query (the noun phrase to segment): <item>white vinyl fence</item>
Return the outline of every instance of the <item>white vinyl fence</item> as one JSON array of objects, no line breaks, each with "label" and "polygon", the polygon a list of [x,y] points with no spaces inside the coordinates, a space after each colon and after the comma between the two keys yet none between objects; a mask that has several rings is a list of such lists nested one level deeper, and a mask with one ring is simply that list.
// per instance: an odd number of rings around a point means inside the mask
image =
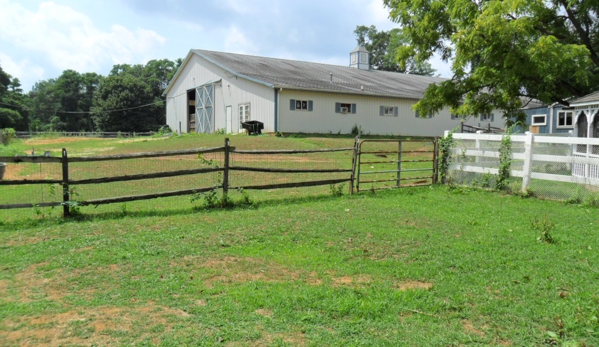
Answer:
[{"label": "white vinyl fence", "polygon": [[[511,146],[510,189],[514,191],[531,192],[538,197],[563,200],[582,201],[589,197],[597,198],[599,194],[599,138],[580,138],[568,136],[550,136],[527,133],[510,136]],[[507,135],[454,133],[448,176],[454,183],[493,187],[500,167],[499,152],[502,140]]]}]

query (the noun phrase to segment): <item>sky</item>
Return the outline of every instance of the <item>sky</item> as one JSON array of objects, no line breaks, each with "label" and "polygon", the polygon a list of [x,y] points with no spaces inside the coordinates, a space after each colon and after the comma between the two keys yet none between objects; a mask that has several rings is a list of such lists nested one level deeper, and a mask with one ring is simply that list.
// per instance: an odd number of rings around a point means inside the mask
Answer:
[{"label": "sky", "polygon": [[[359,25],[374,25],[380,30],[389,30],[398,26],[388,19],[389,11],[383,6],[383,0],[101,0],[61,0],[47,1],[25,0],[0,0],[0,65],[4,71],[19,79],[25,92],[29,92],[36,82],[59,77],[63,70],[71,69],[83,73],[92,71],[106,76],[114,64],[143,64],[153,59],[171,59],[184,58],[192,48],[349,66],[349,52],[357,46],[354,30]],[[450,66],[435,58],[430,62],[441,76],[450,77]]]}]

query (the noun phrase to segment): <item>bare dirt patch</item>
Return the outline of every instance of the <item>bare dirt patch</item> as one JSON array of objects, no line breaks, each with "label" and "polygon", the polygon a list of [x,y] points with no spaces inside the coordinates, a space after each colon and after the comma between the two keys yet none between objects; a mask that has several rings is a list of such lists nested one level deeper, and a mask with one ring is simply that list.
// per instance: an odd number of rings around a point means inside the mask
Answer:
[{"label": "bare dirt patch", "polygon": [[[174,261],[169,264],[173,267],[183,267],[192,273],[192,277],[197,272],[202,273],[197,277],[202,277],[205,284],[212,286],[215,282],[228,283],[240,283],[256,281],[265,282],[273,282],[300,281],[310,285],[321,285],[322,281],[315,271],[309,272],[289,269],[279,264],[266,262],[259,259],[247,257],[226,257],[218,259],[212,259],[203,261],[196,257],[184,257],[184,262]],[[209,269],[209,273],[207,274],[205,269]]]},{"label": "bare dirt patch", "polygon": [[31,245],[46,241],[47,240],[46,238],[36,237],[19,237],[16,239],[11,240],[7,242],[6,241],[6,246],[15,247],[17,247],[27,245]]},{"label": "bare dirt patch", "polygon": [[372,282],[372,278],[368,275],[360,275],[356,277],[345,276],[337,277],[333,277],[332,279],[333,283],[333,287],[345,286],[349,286],[359,284],[367,284]]},{"label": "bare dirt patch", "polygon": [[98,288],[84,287],[74,288],[70,280],[85,276],[91,275],[96,276],[108,274],[113,274],[119,271],[123,271],[118,265],[114,264],[104,267],[95,267],[76,269],[68,271],[60,269],[58,270],[52,270],[51,276],[47,276],[38,269],[49,264],[45,261],[44,263],[32,264],[23,271],[15,276],[13,284],[18,290],[19,294],[19,300],[26,303],[42,300],[49,300],[59,302],[67,295],[76,295],[81,297],[90,298],[99,290],[109,286],[114,287],[116,282],[97,282]]},{"label": "bare dirt patch", "polygon": [[478,329],[468,320],[463,320],[461,323],[464,331],[469,334],[473,334],[481,337],[485,337],[485,333],[482,331]]},{"label": "bare dirt patch", "polygon": [[258,259],[250,258],[246,258],[224,257],[226,258],[215,260],[210,260],[205,262],[202,267],[211,269],[217,271],[217,274],[205,280],[208,284],[218,281],[225,283],[233,283],[257,281],[268,282],[274,282],[296,280],[300,277],[300,272],[290,270],[277,264],[268,264]]},{"label": "bare dirt patch", "polygon": [[141,142],[156,141],[160,141],[169,139],[169,137],[135,137],[137,138],[133,138],[121,140],[117,141],[117,143],[130,143]]},{"label": "bare dirt patch", "polygon": [[0,280],[0,296],[2,297],[6,297],[8,289],[10,282],[7,280]]},{"label": "bare dirt patch", "polygon": [[433,284],[428,282],[424,282],[408,280],[409,281],[403,281],[395,284],[395,288],[399,289],[400,291],[415,290],[428,290],[432,288]]},{"label": "bare dirt patch", "polygon": [[[56,138],[33,138],[25,140],[25,144],[30,145],[44,145],[64,143],[69,143],[85,141],[88,141],[92,138],[80,137],[60,137]],[[93,138],[93,140],[108,140],[110,139],[97,138]]]},{"label": "bare dirt patch", "polygon": [[308,345],[306,338],[302,332],[296,331],[298,332],[293,332],[272,334],[264,332],[262,332],[260,340],[252,341],[249,345],[247,341],[233,341],[226,344],[227,347],[247,346],[256,347],[265,346],[269,346],[275,344],[275,342],[279,342],[278,346],[282,341],[285,345],[298,346],[304,346]]},{"label": "bare dirt patch", "polygon": [[245,162],[260,162],[283,163],[288,163],[292,162],[299,163],[306,163],[310,162],[317,163],[330,163],[335,162],[335,160],[329,159],[315,158],[311,158],[307,156],[293,155],[276,155],[272,154],[264,155],[240,154],[234,154],[232,158],[232,162],[236,164],[241,165]]},{"label": "bare dirt patch", "polygon": [[265,309],[259,309],[255,311],[256,314],[268,317],[272,317],[273,316],[273,312],[271,310]]},{"label": "bare dirt patch", "polygon": [[[113,345],[119,343],[105,332],[118,332],[122,335],[139,330],[141,325],[149,327],[162,324],[168,332],[178,319],[184,319],[190,315],[181,310],[157,305],[151,302],[144,306],[127,308],[113,307],[103,307],[81,310],[74,310],[56,314],[50,314],[33,317],[20,317],[18,321],[6,322],[6,326],[24,325],[24,328],[7,333],[7,341],[24,346],[44,344],[44,346],[83,345]],[[77,336],[82,329],[92,333],[86,338]],[[137,324],[140,322],[151,322],[150,326]],[[148,335],[143,334],[140,339]]]},{"label": "bare dirt patch", "polygon": [[22,179],[22,178],[19,173],[20,173],[21,169],[18,165],[19,164],[8,163],[5,167],[5,172],[3,178],[5,180],[15,180]]}]

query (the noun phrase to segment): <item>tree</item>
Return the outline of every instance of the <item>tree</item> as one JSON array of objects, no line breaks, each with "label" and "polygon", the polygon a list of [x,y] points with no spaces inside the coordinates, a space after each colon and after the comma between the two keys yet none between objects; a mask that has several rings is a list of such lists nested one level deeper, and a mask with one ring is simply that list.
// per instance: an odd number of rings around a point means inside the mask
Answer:
[{"label": "tree", "polygon": [[75,131],[92,131],[94,127],[90,112],[94,93],[103,77],[95,73],[87,73],[81,74],[73,70],[65,70],[58,78],[36,83],[30,93],[30,107],[33,113],[31,127],[36,130]]},{"label": "tree", "polygon": [[17,130],[27,130],[28,114],[25,105],[25,97],[22,93],[21,85],[18,78],[14,78],[0,67],[0,128],[14,128]]},{"label": "tree", "polygon": [[428,62],[418,62],[412,59],[406,61],[404,65],[400,64],[397,59],[397,52],[400,47],[407,43],[406,37],[401,29],[395,29],[388,31],[377,31],[375,26],[367,27],[363,26],[357,26],[354,32],[359,46],[363,46],[370,54],[370,63],[373,68],[379,70],[431,76],[436,72]]},{"label": "tree", "polygon": [[161,99],[154,96],[151,85],[145,82],[141,79],[131,74],[125,74],[121,75],[114,75],[106,77],[101,83],[95,95],[93,103],[93,120],[98,130],[105,131],[118,131],[137,132],[154,131],[164,124],[155,118],[158,109],[163,109]]},{"label": "tree", "polygon": [[560,102],[567,105],[570,98],[586,95],[599,85],[599,23],[598,19],[599,3],[595,1],[571,0],[509,0],[499,1],[477,0],[384,0],[385,5],[390,9],[390,17],[402,26],[409,44],[399,48],[398,56],[401,62],[413,59],[423,63],[436,52],[446,61],[451,61],[453,76],[450,80],[430,86],[416,108],[421,115],[433,115],[445,106],[450,106],[454,114],[471,115],[489,113],[493,108],[505,111],[507,125],[524,120],[524,114],[518,110],[529,100],[536,99],[546,103]]}]

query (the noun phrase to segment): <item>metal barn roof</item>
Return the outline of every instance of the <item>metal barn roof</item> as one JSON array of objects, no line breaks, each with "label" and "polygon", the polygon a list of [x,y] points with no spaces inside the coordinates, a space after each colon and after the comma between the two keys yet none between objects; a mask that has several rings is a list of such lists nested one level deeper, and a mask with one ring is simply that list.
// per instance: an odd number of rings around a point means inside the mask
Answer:
[{"label": "metal barn roof", "polygon": [[[432,77],[374,70],[367,71],[349,67],[317,63],[230,53],[193,49],[186,59],[190,59],[192,53],[207,60],[233,74],[273,88],[283,88],[355,94],[361,95],[398,97],[412,99],[421,99],[426,88],[432,83],[438,83],[447,79],[436,77]],[[179,72],[173,77],[173,82],[178,76]],[[169,91],[170,85],[165,92]]]}]

